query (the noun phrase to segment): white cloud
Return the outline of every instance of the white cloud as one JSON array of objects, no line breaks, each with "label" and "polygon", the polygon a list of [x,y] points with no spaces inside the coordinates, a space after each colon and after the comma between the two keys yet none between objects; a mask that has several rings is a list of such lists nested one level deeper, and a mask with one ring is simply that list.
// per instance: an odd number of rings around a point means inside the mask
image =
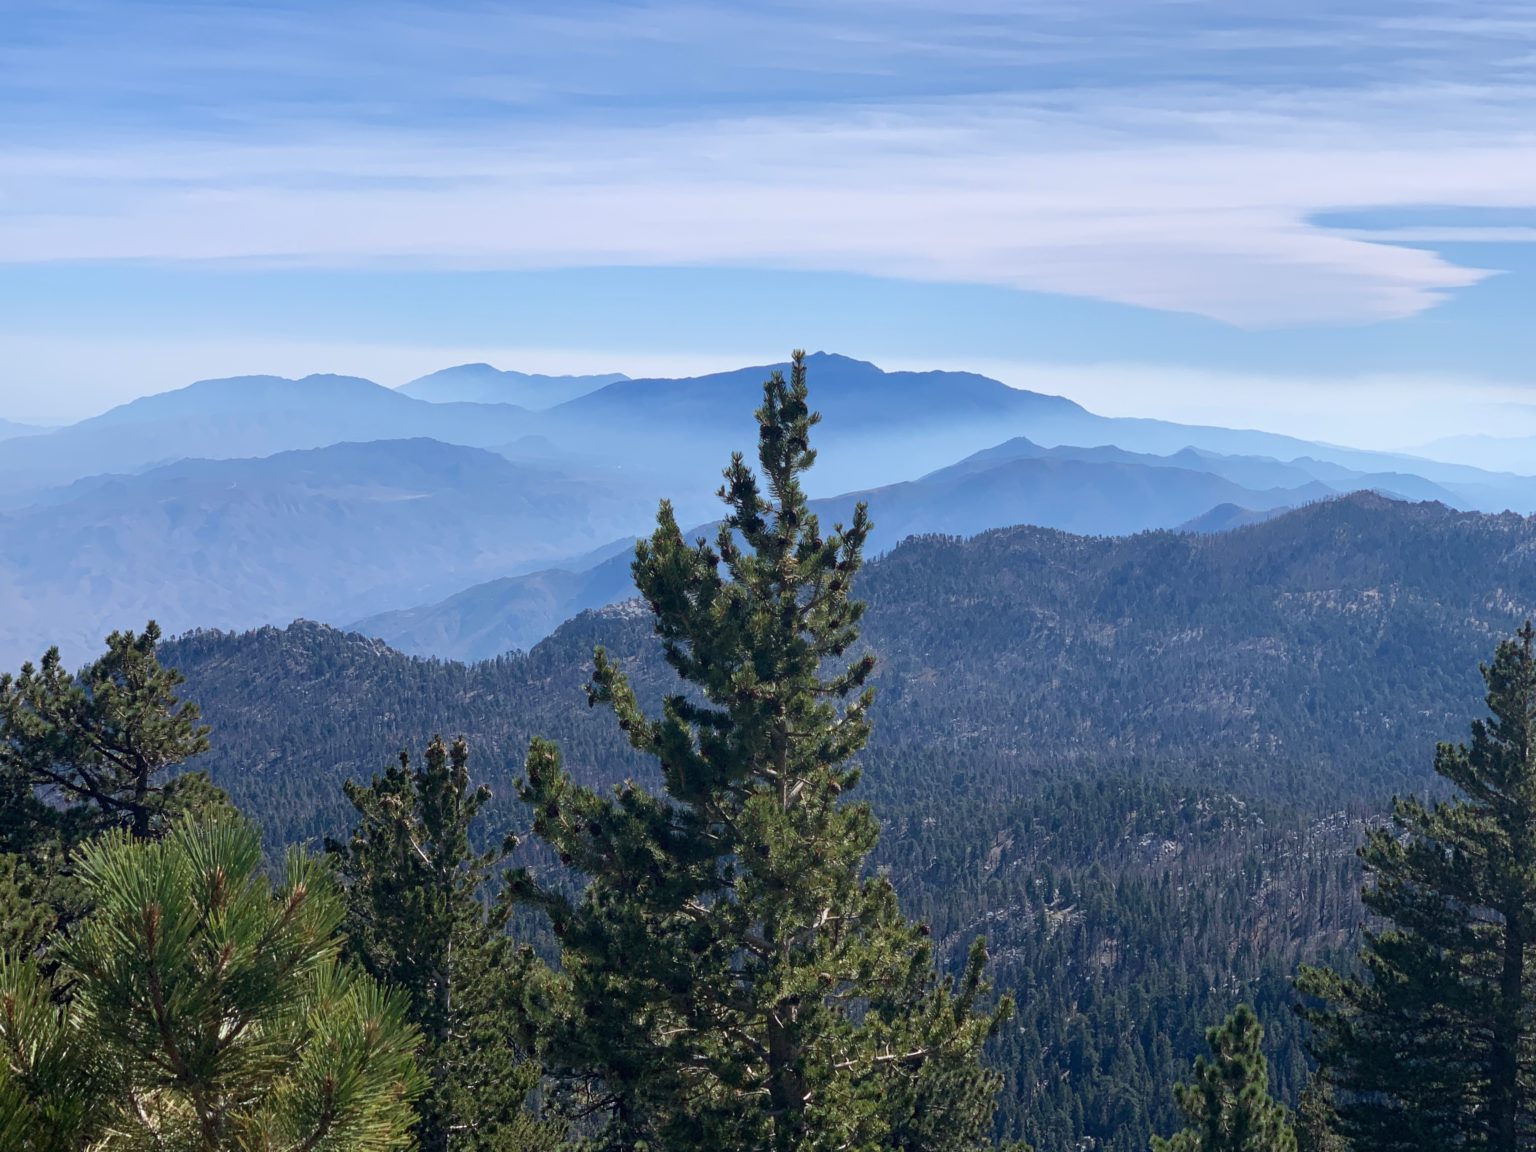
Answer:
[{"label": "white cloud", "polygon": [[[169,119],[106,138],[75,126],[42,144],[32,135],[0,153],[0,260],[250,261],[345,266],[392,260],[471,269],[623,265],[718,265],[832,270],[1063,293],[1203,315],[1246,326],[1365,322],[1417,314],[1484,276],[1394,235],[1328,229],[1313,221],[1320,212],[1429,205],[1536,207],[1536,93],[1527,58],[1536,28],[1514,5],[1418,1],[1344,17],[1304,2],[1286,19],[1252,20],[1238,4],[1105,1],[1081,6],[983,0],[712,5],[672,3],[437,11],[414,4],[380,5],[371,20],[247,16],[236,26],[173,23],[163,62],[116,58],[115,82],[190,116],[199,92],[224,118],[213,131]],[[34,85],[46,85],[54,55],[13,51],[9,62]],[[275,30],[293,32],[291,88],[274,88],[284,64]],[[225,94],[202,54],[212,45],[229,78]],[[752,111],[731,112],[756,82],[764,88]]]},{"label": "white cloud", "polygon": [[1311,224],[1309,218],[1324,210],[1424,204],[1519,207],[1536,203],[1532,137],[1414,147],[1396,135],[1365,143],[1336,139],[1342,126],[1289,121],[1269,144],[1223,129],[1200,138],[1085,148],[1030,106],[1004,112],[946,107],[833,118],[726,121],[621,133],[599,130],[444,145],[401,136],[293,146],[237,146],[198,152],[172,147],[11,154],[0,161],[15,206],[0,221],[0,260],[253,260],[343,265],[400,259],[452,267],[553,267],[579,265],[737,265],[834,270],[1065,293],[1204,315],[1244,325],[1366,321],[1414,314],[1482,276],[1433,254]]}]

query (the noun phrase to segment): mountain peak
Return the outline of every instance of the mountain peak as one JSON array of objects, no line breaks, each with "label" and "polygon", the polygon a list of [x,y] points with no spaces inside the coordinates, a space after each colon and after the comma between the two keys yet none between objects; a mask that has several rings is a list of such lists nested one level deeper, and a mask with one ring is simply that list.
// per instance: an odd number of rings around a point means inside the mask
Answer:
[{"label": "mountain peak", "polygon": [[630,379],[622,373],[552,376],[499,369],[485,362],[473,362],[448,367],[410,381],[396,390],[401,394],[432,403],[488,403],[511,404],[532,410],[542,410],[614,383]]}]

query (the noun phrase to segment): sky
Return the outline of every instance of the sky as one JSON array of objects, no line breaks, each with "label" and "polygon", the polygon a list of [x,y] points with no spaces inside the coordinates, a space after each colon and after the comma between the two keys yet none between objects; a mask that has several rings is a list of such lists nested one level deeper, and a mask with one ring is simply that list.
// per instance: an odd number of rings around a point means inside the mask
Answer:
[{"label": "sky", "polygon": [[0,49],[0,418],[60,423],[207,375],[346,371],[391,384],[466,359],[526,370],[687,374],[781,359],[792,346],[842,352],[892,367],[976,369],[1022,387],[1066,394],[1099,411],[1262,427],[1343,442],[1405,448],[1449,433],[1536,434],[1536,12],[1526,0],[1294,0],[1283,7],[1244,0],[612,0],[501,3],[8,0]]}]

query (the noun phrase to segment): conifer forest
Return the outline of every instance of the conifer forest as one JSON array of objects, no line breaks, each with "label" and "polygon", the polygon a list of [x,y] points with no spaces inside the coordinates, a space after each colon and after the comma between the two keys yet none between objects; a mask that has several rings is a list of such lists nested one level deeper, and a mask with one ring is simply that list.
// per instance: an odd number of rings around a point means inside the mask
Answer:
[{"label": "conifer forest", "polygon": [[754,449],[728,454],[710,520],[665,500],[629,557],[630,596],[581,611],[532,648],[473,663],[406,655],[358,632],[315,623],[165,636],[155,623],[127,618],[78,669],[54,648],[0,677],[0,1148],[22,1152],[980,1152],[1527,1152],[1536,1147],[1536,627],[1536,532],[1527,521],[1359,492],[1225,531],[1076,535],[1041,526],[912,536],[877,553],[878,497],[832,510],[807,493],[821,448],[815,372],[801,353],[760,385]]}]

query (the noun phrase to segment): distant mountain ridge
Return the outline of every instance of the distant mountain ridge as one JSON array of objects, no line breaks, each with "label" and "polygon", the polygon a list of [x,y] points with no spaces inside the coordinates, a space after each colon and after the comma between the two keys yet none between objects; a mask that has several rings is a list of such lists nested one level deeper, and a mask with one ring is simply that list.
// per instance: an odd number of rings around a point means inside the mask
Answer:
[{"label": "distant mountain ridge", "polygon": [[1262,523],[1284,513],[1286,509],[1255,510],[1226,502],[1178,526],[1181,532],[1204,534],[1226,532]]},{"label": "distant mountain ridge", "polygon": [[630,379],[623,373],[553,376],[498,369],[486,363],[471,363],[446,368],[411,381],[396,390],[408,396],[435,403],[456,402],[511,404],[534,411],[540,411],[568,401],[607,385]]},{"label": "distant mountain ridge", "polygon": [[[876,657],[871,742],[860,755],[858,792],[881,826],[873,868],[890,877],[942,956],[958,959],[984,926],[996,990],[1016,996],[1022,1016],[990,1057],[1009,1080],[1007,1132],[1053,1152],[1100,1148],[1134,1152],[1178,1120],[1144,1114],[1127,1139],[1126,1099],[1164,1099],[1201,1047],[1200,1026],[1248,997],[1275,1023],[1293,1098],[1308,1073],[1292,1022],[1294,966],[1343,947],[1361,920],[1353,901],[1362,880],[1352,850],[1389,795],[1427,792],[1436,741],[1465,738],[1467,717],[1484,711],[1476,665],[1536,607],[1536,525],[1523,517],[1478,515],[1359,494],[1214,537],[1160,532],[1096,540],[1033,527],[907,542],[860,573],[864,640]],[[646,613],[634,603],[577,616],[527,654],[471,664],[408,658],[364,637],[305,622],[238,635],[199,632],[163,646],[211,728],[211,751],[199,761],[263,827],[273,846],[341,836],[356,818],[339,785],[368,778],[437,732],[466,738],[476,781],[490,790],[482,827],[494,841],[529,827],[516,785],[533,735],[558,741],[566,768],[585,785],[656,784],[657,762],[631,748],[607,709],[585,707],[595,645],[624,669],[649,713],[676,685]],[[520,860],[541,871],[553,862],[531,853]]]},{"label": "distant mountain ridge", "polygon": [[171,630],[209,624],[235,628],[307,615],[336,620],[448,595],[475,580],[547,566],[552,560],[606,544],[653,513],[652,503],[616,485],[513,462],[490,451],[420,439],[339,444],[251,459],[182,461],[136,475],[96,477],[50,493],[47,502],[0,516],[0,598],[9,608],[0,621],[0,667],[13,667],[58,642],[73,661],[94,650],[109,630],[154,616]]},{"label": "distant mountain ridge", "polygon": [[[988,530],[1026,524],[1093,536],[1108,536],[1188,526],[1191,531],[1213,531],[1261,520],[1280,511],[1350,491],[1381,490],[1403,499],[1432,495],[1450,506],[1460,502],[1448,491],[1415,477],[1403,477],[1402,492],[1381,489],[1381,482],[1395,477],[1356,473],[1331,465],[1320,466],[1339,486],[1325,484],[1299,463],[1185,451],[1166,458],[1113,448],[1042,447],[1020,437],[915,480],[813,501],[813,508],[825,523],[848,519],[859,500],[868,504],[874,525],[871,554],[889,549],[908,536],[931,534],[970,536]],[[411,654],[473,660],[531,646],[577,612],[615,603],[634,595],[627,551],[602,560],[584,570],[558,570],[504,578],[467,589],[439,602],[358,619],[347,626]],[[1238,476],[1274,487],[1248,488],[1231,479]],[[1224,519],[1206,518],[1218,507],[1231,509]]]},{"label": "distant mountain ridge", "polygon": [[25,436],[36,435],[48,431],[48,429],[38,426],[15,422],[0,418],[0,441]]},{"label": "distant mountain ridge", "polygon": [[350,442],[428,437],[472,447],[489,447],[528,434],[532,414],[510,405],[430,404],[357,377],[317,375],[295,380],[267,375],[201,381],[178,390],[145,397],[48,434],[0,442],[0,480],[11,487],[38,489],[97,474],[131,473],[180,459],[237,459]]},{"label": "distant mountain ridge", "polygon": [[[35,656],[43,643],[58,639],[73,659],[95,648],[105,631],[154,615],[170,626],[251,624],[299,615],[363,624],[411,650],[474,657],[534,643],[568,616],[628,595],[626,558],[573,559],[647,530],[660,497],[671,499],[681,523],[704,523],[716,514],[720,467],[755,441],[754,411],[772,364],[680,380],[538,377],[465,364],[416,382],[421,388],[524,387],[542,411],[510,404],[421,399],[357,377],[330,375],[213,379],[136,401],[68,427],[0,441],[0,592],[10,611],[0,622],[0,658]],[[1203,531],[1357,488],[1490,511],[1536,509],[1536,478],[1302,441],[1269,433],[1097,416],[1065,397],[1020,390],[972,372],[891,372],[846,356],[817,352],[807,358],[812,402],[823,413],[810,489],[826,519],[846,516],[861,495],[874,506],[877,550],[912,534],[964,535],[1025,522],[1096,536],[1189,525]],[[321,478],[305,452],[318,452],[338,470]]]},{"label": "distant mountain ridge", "polygon": [[[46,435],[0,441],[0,490],[13,508],[44,488],[95,474],[138,471],[177,459],[255,456],[340,442],[423,436],[473,447],[502,448],[519,457],[536,443],[538,454],[582,468],[598,465],[654,474],[653,496],[663,491],[685,505],[712,492],[727,453],[751,444],[762,381],[777,365],[763,365],[693,378],[618,380],[597,386],[602,378],[517,378],[547,401],[550,389],[583,389],[584,393],[540,411],[505,403],[431,402],[351,376],[243,377],[207,381],[142,399]],[[807,359],[814,403],[825,416],[817,437],[822,456],[813,494],[826,495],[912,480],[1016,435],[1045,446],[1111,444],[1129,452],[1168,455],[1186,450],[1289,460],[1309,458],[1353,471],[1411,475],[1452,490],[1459,502],[1487,510],[1536,510],[1536,479],[1397,455],[1363,452],[1263,432],[1098,416],[1064,397],[1020,390],[972,372],[885,372],[869,362],[817,352]],[[458,380],[509,379],[494,369],[470,364],[438,374],[444,388]]]}]

